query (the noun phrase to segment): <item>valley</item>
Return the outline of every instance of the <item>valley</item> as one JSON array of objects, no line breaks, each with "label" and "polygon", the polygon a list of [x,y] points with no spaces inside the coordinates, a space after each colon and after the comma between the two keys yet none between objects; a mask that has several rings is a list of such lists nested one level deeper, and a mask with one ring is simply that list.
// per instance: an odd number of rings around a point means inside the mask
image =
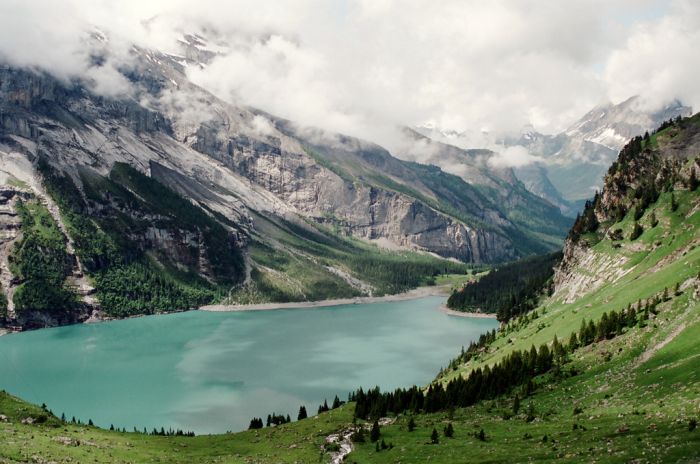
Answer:
[{"label": "valley", "polygon": [[166,2],[60,0],[49,2],[0,1],[0,464],[117,463],[353,464],[500,463],[692,464],[700,462],[700,117],[700,71],[695,52],[700,35],[700,4],[679,0],[633,5],[626,1],[440,2],[261,2],[211,0]]},{"label": "valley", "polygon": [[[697,246],[700,215],[694,156],[700,132],[700,116],[695,115],[661,129],[647,139],[635,138],[625,147],[607,175],[604,189],[586,208],[573,227],[552,278],[553,291],[542,293],[536,307],[513,317],[460,351],[427,386],[408,389],[405,381],[380,389],[364,388],[350,393],[350,402],[305,419],[239,433],[194,437],[156,436],[135,432],[108,431],[88,425],[64,422],[48,412],[3,393],[0,403],[5,420],[0,425],[5,435],[12,437],[0,456],[11,462],[33,455],[40,459],[71,456],[79,460],[89,455],[98,461],[123,462],[160,458],[173,462],[187,462],[195,457],[200,462],[330,462],[344,448],[345,462],[501,462],[516,454],[519,460],[543,462],[693,462],[700,458],[697,419],[700,412],[699,339],[700,250]],[[266,314],[296,319],[303,310],[250,313],[208,313],[213,316]],[[393,333],[398,320],[375,325]],[[489,323],[489,319],[456,318],[449,320]],[[342,449],[337,443],[338,435],[349,437]],[[390,303],[403,313],[402,302]],[[194,312],[166,317],[191,317]],[[274,326],[280,329],[291,326],[291,322]],[[395,363],[383,360],[380,369]],[[442,328],[434,336],[445,336]]]}]

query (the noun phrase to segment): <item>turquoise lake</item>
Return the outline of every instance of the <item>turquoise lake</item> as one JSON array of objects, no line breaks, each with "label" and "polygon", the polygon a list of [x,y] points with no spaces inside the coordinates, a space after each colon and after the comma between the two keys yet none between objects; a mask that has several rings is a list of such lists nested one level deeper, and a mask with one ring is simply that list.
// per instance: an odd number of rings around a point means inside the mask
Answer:
[{"label": "turquoise lake", "polygon": [[414,300],[317,308],[229,313],[189,312],[40,330],[0,337],[0,388],[37,404],[45,403],[57,415],[73,416],[86,422],[91,418],[97,425],[144,429],[162,426],[194,431],[199,434],[241,430],[247,427],[251,417],[265,417],[272,412],[288,414],[295,420],[300,405],[305,405],[311,416],[326,398],[330,404],[336,394],[344,401],[351,390],[378,385],[384,389],[428,383],[461,349],[481,334],[498,326],[495,319],[470,318],[450,316],[437,310],[445,298],[429,297]]}]

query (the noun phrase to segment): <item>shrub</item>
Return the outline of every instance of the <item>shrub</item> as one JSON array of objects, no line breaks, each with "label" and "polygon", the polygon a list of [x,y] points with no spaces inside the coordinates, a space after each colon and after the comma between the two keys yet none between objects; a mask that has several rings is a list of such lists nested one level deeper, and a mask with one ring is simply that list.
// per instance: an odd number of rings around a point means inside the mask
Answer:
[{"label": "shrub", "polygon": [[630,240],[635,240],[640,236],[641,236],[644,230],[642,226],[637,222],[635,222],[630,236]]}]

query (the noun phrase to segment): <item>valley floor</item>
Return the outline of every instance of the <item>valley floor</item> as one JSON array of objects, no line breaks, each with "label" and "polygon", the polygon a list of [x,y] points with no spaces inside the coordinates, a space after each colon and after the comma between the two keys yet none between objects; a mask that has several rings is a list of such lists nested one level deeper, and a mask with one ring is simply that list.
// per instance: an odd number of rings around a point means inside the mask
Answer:
[{"label": "valley floor", "polygon": [[401,301],[415,299],[430,296],[445,296],[449,294],[449,286],[433,286],[429,287],[420,287],[403,293],[376,297],[369,296],[365,297],[330,299],[315,301],[308,301],[279,303],[273,302],[269,303],[249,304],[223,305],[221,304],[204,306],[198,309],[205,311],[220,312],[255,311],[266,310],[293,309],[323,307],[384,302]]}]

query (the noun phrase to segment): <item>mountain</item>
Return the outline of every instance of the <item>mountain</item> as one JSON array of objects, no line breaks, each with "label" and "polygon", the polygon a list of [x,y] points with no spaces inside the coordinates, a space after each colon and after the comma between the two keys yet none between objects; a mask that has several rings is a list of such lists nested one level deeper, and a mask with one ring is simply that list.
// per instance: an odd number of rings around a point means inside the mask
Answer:
[{"label": "mountain", "polygon": [[[575,204],[592,197],[596,190],[601,188],[604,173],[619,151],[629,139],[658,127],[662,122],[681,116],[688,116],[692,109],[675,101],[653,112],[645,111],[640,97],[632,97],[620,103],[600,105],[590,111],[563,132],[553,136],[532,132],[505,141],[505,145],[517,145],[526,147],[531,155],[539,157],[543,161],[516,169],[516,174],[534,192],[553,199],[556,205],[559,199],[574,203],[573,211],[580,210]],[[559,196],[552,191],[550,186],[554,187]]]},{"label": "mountain", "polygon": [[516,176],[511,168],[495,168],[490,161],[496,153],[485,149],[466,150],[450,144],[441,142],[423,134],[424,131],[417,131],[407,128],[403,131],[407,139],[412,141],[406,148],[396,153],[402,159],[417,160],[438,167],[461,178],[485,197],[491,199],[499,206],[505,217],[518,226],[537,241],[557,246],[562,232],[568,230],[571,221],[563,216],[557,205],[530,192]]},{"label": "mountain", "polygon": [[[0,66],[0,147],[2,195],[0,199],[0,279],[8,326],[37,327],[81,321],[92,315],[118,317],[149,312],[193,308],[211,302],[299,301],[398,292],[430,281],[437,272],[464,272],[464,264],[498,263],[551,250],[560,245],[569,223],[553,207],[530,194],[512,178],[506,180],[481,169],[491,185],[471,184],[434,166],[399,160],[377,144],[298,125],[253,108],[222,101],[189,81],[185,72],[190,66],[205,66],[217,51],[200,36],[184,36],[179,55],[133,47],[130,63],[120,70],[131,86],[126,94],[108,97],[91,91],[91,82],[75,79],[69,83],[37,70]],[[109,53],[109,40],[97,33],[94,66],[101,66],[100,53]]]},{"label": "mountain", "polygon": [[[473,178],[473,159],[478,159],[479,165],[495,173],[514,173],[516,177],[528,191],[558,207],[565,216],[574,217],[581,211],[586,200],[601,188],[603,175],[622,147],[629,139],[658,127],[662,122],[691,114],[691,109],[677,100],[654,111],[647,111],[640,97],[636,96],[617,104],[610,103],[597,106],[561,133],[554,135],[543,134],[529,128],[518,135],[495,140],[489,133],[468,131],[446,131],[432,125],[427,125],[416,128],[419,133],[436,141],[451,145],[473,154],[471,161],[462,157],[447,157],[445,162],[437,156],[428,157],[429,162],[433,162],[451,172],[464,176],[468,182],[480,182],[480,178]],[[522,153],[518,155],[521,159],[510,168],[493,169],[498,159],[498,153],[512,147],[524,147],[527,151],[527,160]],[[475,149],[483,146],[491,149]]]},{"label": "mountain", "polygon": [[697,462],[700,458],[700,435],[697,429],[700,361],[700,196],[699,192],[700,114],[666,125],[646,138],[636,137],[625,146],[607,172],[601,193],[590,203],[569,233],[561,262],[533,306],[456,354],[430,385],[383,392],[376,389],[354,391],[349,402],[315,416],[286,424],[232,434],[164,437],[105,430],[79,424],[69,424],[42,408],[28,404],[4,392],[0,393],[0,431],[10,437],[0,449],[0,459],[34,454],[48,461],[69,458],[78,462],[89,448],[92,462],[142,462],[156,457],[169,462],[214,461],[295,462],[432,462]]}]

